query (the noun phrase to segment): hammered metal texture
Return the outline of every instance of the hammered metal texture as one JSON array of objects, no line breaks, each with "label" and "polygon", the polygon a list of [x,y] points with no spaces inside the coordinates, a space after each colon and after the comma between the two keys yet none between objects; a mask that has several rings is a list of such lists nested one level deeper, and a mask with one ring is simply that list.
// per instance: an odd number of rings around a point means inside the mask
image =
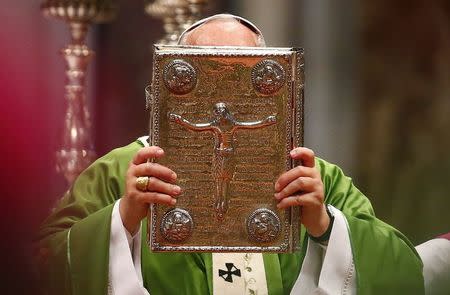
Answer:
[{"label": "hammered metal texture", "polygon": [[246,224],[248,233],[249,239],[258,242],[270,242],[276,239],[280,232],[281,226],[279,217],[272,211],[266,208],[261,208],[256,210],[249,216]]},{"label": "hammered metal texture", "polygon": [[183,60],[177,59],[172,61],[165,66],[164,73],[164,82],[166,86],[172,93],[182,95],[189,93],[193,90],[197,82],[197,75],[195,69],[187,62]]},{"label": "hammered metal texture", "polygon": [[[303,140],[303,109],[303,98],[299,97],[302,74],[297,74],[297,69],[303,70],[297,63],[297,51],[301,57],[304,52],[293,49],[278,49],[204,48],[176,46],[159,46],[155,49],[152,87],[151,144],[164,148],[165,156],[157,161],[178,173],[177,183],[182,189],[182,193],[177,199],[177,207],[187,209],[195,223],[190,238],[179,242],[167,239],[160,230],[161,220],[166,213],[175,207],[152,204],[149,216],[149,244],[153,251],[289,252],[295,248],[300,237],[298,206],[291,209],[278,209],[274,194],[274,183],[281,173],[292,168],[294,163],[288,155],[293,146],[301,145]],[[247,224],[248,217],[259,208],[266,208],[278,216],[279,232],[273,239],[262,242],[257,239],[249,239]],[[284,70],[284,81],[279,89],[269,95],[262,93],[255,88],[252,81],[252,73],[257,64],[266,60],[274,61]],[[166,87],[165,77],[168,66],[181,59],[196,70],[196,84],[189,93],[181,95]]]},{"label": "hammered metal texture", "polygon": [[175,208],[165,213],[161,220],[160,230],[165,239],[172,242],[180,242],[187,239],[191,235],[193,228],[193,221],[191,216],[188,211],[179,208]]}]

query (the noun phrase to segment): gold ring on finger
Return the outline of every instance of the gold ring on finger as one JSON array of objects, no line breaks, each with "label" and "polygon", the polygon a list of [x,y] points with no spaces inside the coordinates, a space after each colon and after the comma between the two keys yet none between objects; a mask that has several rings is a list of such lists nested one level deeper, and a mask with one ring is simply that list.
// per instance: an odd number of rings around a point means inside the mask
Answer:
[{"label": "gold ring on finger", "polygon": [[137,177],[136,182],[136,188],[139,190],[144,192],[148,190],[147,189],[149,181],[149,177],[147,176],[139,176],[141,177]]}]

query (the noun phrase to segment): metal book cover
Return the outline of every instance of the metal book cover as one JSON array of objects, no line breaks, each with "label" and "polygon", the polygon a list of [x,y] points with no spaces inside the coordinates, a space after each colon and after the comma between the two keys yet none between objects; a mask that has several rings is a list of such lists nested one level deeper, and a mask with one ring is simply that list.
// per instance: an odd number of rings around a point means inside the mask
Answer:
[{"label": "metal book cover", "polygon": [[274,197],[274,183],[281,174],[297,165],[289,156],[290,149],[303,145],[303,109],[304,69],[303,50],[294,48],[208,47],[155,45],[154,54],[152,91],[147,103],[150,114],[150,144],[159,146],[165,150],[165,157],[157,161],[176,172],[178,176],[177,183],[183,190],[175,206],[151,204],[148,218],[148,237],[149,245],[153,251],[212,252],[291,252],[299,248],[300,230],[299,206],[277,210],[277,202]]}]

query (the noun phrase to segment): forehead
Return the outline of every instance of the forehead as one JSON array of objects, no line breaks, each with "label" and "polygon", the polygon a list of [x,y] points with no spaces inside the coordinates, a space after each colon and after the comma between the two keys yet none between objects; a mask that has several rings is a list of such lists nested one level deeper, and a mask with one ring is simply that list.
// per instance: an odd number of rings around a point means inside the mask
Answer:
[{"label": "forehead", "polygon": [[218,19],[212,20],[194,29],[187,35],[184,43],[187,45],[208,46],[248,46],[252,47],[257,46],[257,35],[246,26],[235,19]]}]

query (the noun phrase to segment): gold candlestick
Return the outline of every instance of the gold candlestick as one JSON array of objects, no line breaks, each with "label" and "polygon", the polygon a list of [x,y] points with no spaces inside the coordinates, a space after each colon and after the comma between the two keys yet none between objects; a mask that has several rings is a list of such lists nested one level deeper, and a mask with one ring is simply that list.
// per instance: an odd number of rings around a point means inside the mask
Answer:
[{"label": "gold candlestick", "polygon": [[202,18],[204,13],[204,10],[208,3],[208,0],[186,0],[189,13],[188,23],[188,27],[189,26],[193,24]]},{"label": "gold candlestick", "polygon": [[150,2],[146,5],[145,9],[148,14],[154,17],[162,20],[164,24],[165,36],[156,42],[160,44],[176,44],[181,33],[187,28],[197,21],[202,18],[204,9],[209,1],[206,0],[155,0],[154,2]]},{"label": "gold candlestick", "polygon": [[178,25],[175,16],[176,16],[175,11],[176,0],[156,0],[155,2],[147,3],[145,9],[146,13],[154,17],[162,20],[165,34],[161,39],[156,42],[159,44],[176,44],[180,33],[178,29]]},{"label": "gold candlestick", "polygon": [[57,171],[63,174],[69,183],[72,183],[75,178],[96,158],[96,154],[94,150],[91,135],[91,124],[90,115],[86,103],[86,73],[88,65],[95,53],[86,46],[85,41],[89,26],[93,22],[106,21],[112,18],[114,9],[110,2],[98,0],[80,0],[76,1],[52,0],[42,2],[41,9],[44,15],[48,17],[53,17],[68,22],[71,35],[71,43],[60,51],[66,62],[66,71],[67,83],[65,87],[65,97],[67,104],[65,117],[64,130],[61,148],[56,153],[57,167]]}]

